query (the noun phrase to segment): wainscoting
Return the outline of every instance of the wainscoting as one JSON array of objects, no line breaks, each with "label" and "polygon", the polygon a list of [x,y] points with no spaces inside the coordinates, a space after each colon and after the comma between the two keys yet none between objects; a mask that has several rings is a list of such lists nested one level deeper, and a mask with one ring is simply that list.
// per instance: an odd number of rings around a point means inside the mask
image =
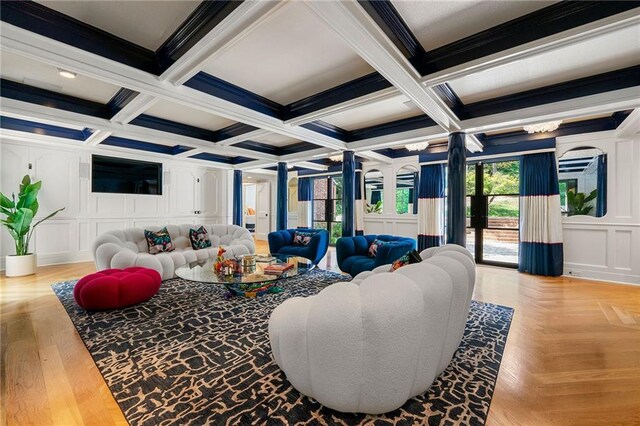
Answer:
[{"label": "wainscoting", "polygon": [[[8,142],[3,140],[0,147],[1,161],[1,178],[0,187],[3,193],[17,192],[19,181],[28,172],[33,179],[44,181],[40,199],[40,216],[61,207],[65,207],[64,211],[37,227],[30,249],[38,254],[38,265],[46,265],[91,260],[90,246],[96,236],[109,230],[156,225],[190,223],[230,223],[228,205],[230,171],[205,167],[190,167],[158,157],[125,156],[129,158],[163,163],[163,186],[162,195],[146,195],[95,193],[91,192],[91,149],[83,147],[77,150],[66,148],[45,149],[40,145]],[[4,269],[4,256],[14,252],[14,244],[8,233],[2,230],[0,251],[0,269]],[[114,156],[123,157],[122,153],[113,153]]]},{"label": "wainscoting", "polygon": [[634,284],[640,284],[640,139],[616,139],[614,131],[557,138],[557,159],[572,148],[589,146],[601,149],[608,157],[607,200],[607,211],[605,216],[598,218],[587,216],[572,216],[563,219],[563,232],[565,252],[564,275]]}]

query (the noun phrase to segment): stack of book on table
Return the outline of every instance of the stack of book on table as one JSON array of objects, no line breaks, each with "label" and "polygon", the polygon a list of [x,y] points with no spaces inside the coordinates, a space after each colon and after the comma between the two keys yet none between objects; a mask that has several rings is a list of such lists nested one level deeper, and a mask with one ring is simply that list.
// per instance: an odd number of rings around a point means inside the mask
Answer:
[{"label": "stack of book on table", "polygon": [[280,264],[271,264],[267,266],[264,267],[263,271],[265,274],[272,275],[280,275],[285,272],[294,267],[294,265],[289,263],[284,263]]}]

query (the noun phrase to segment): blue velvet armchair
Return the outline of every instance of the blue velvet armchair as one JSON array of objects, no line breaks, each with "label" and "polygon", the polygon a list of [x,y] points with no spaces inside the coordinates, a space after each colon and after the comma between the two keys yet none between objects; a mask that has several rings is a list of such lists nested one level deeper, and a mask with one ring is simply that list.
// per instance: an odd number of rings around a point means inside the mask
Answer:
[{"label": "blue velvet armchair", "polygon": [[[327,230],[304,228],[290,229],[272,232],[268,234],[269,249],[271,254],[283,254],[300,256],[310,260],[316,265],[320,262],[327,252],[329,243],[329,234]],[[293,239],[295,231],[315,232],[308,245],[304,246],[300,245],[293,245]]]},{"label": "blue velvet armchair", "polygon": [[[363,235],[365,236],[343,237],[338,239],[336,245],[337,262],[341,271],[348,273],[354,277],[361,272],[373,270],[376,267],[383,265],[392,263],[407,252],[416,248],[416,240],[410,238],[387,235]],[[368,253],[371,245],[375,239],[388,243],[381,246],[377,249],[376,257],[370,257]]]}]

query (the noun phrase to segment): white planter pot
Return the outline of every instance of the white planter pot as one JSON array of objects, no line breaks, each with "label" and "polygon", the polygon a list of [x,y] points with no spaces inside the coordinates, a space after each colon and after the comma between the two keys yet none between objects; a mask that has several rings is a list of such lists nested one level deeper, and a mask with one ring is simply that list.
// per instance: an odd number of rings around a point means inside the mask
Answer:
[{"label": "white planter pot", "polygon": [[36,273],[36,267],[37,261],[36,254],[31,254],[20,256],[12,255],[6,256],[6,277],[15,277],[29,275]]}]

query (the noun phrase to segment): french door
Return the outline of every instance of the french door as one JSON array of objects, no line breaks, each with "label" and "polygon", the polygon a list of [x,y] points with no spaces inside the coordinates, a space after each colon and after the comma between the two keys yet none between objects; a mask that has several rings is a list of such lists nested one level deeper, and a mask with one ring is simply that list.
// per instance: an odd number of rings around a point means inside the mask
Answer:
[{"label": "french door", "polygon": [[329,231],[331,245],[335,245],[336,240],[341,237],[342,233],[342,176],[329,177],[319,177],[314,179],[313,185],[313,227],[317,229],[325,229]]},{"label": "french door", "polygon": [[503,161],[502,162],[482,163],[467,165],[467,247],[474,255],[477,263],[492,264],[515,267],[518,261],[519,237],[519,161]]}]

